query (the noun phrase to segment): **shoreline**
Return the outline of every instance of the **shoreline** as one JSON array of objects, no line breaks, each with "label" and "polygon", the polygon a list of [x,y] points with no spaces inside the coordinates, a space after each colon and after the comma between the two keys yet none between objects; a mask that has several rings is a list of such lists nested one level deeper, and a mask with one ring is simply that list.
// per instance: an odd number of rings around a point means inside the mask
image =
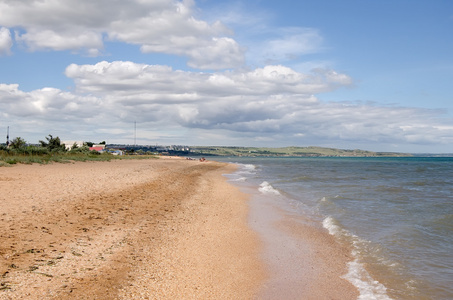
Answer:
[{"label": "shoreline", "polygon": [[13,299],[129,299],[145,297],[165,299],[253,299],[266,275],[259,258],[260,240],[246,223],[248,210],[247,196],[228,183],[221,174],[234,171],[234,167],[223,163],[190,161],[174,158],[165,158],[156,160],[123,160],[108,162],[79,162],[71,164],[21,165],[0,169],[1,202],[0,217],[0,298]]},{"label": "shoreline", "polygon": [[255,198],[254,193],[228,182],[224,174],[235,173],[237,165],[212,161],[206,162],[167,157],[154,160],[117,160],[109,162],[77,162],[68,164],[22,165],[0,168],[1,207],[0,212],[0,298],[13,299],[130,299],[137,298],[182,299],[301,299],[357,299],[358,291],[342,277],[346,272],[346,264],[350,257],[348,250],[341,247],[328,233],[307,223],[302,216],[293,214],[262,198]]},{"label": "shoreline", "polygon": [[261,290],[259,299],[358,299],[359,293],[356,287],[344,278],[347,273],[347,263],[353,260],[350,248],[340,245],[324,228],[319,228],[313,221],[295,213],[283,209],[276,204],[259,197],[251,200],[251,208],[252,212],[250,220],[252,228],[259,233],[263,240],[264,246],[262,257],[268,265],[272,275],[265,283]]},{"label": "shoreline", "polygon": [[353,249],[338,242],[328,231],[315,221],[297,212],[284,201],[269,195],[258,192],[258,186],[252,186],[245,184],[238,184],[243,192],[251,195],[249,219],[249,225],[259,235],[263,245],[261,257],[271,275],[264,281],[257,299],[359,299],[359,290],[350,282],[345,277],[348,272],[348,263],[354,260],[351,251]]}]

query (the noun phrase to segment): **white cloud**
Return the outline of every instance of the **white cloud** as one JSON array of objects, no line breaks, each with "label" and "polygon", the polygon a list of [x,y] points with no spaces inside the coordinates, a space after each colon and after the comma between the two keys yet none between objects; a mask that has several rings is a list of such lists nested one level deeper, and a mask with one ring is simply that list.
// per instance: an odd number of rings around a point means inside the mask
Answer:
[{"label": "white cloud", "polygon": [[11,54],[11,48],[13,44],[11,36],[10,30],[4,27],[0,27],[0,55],[7,55]]},{"label": "white cloud", "polygon": [[[76,81],[76,93],[71,93],[52,88],[45,88],[27,92],[21,91],[16,84],[0,84],[0,110],[3,119],[20,121],[21,130],[31,133],[36,132],[36,141],[49,133],[72,139],[89,139],[91,135],[100,140],[127,142],[128,129],[133,121],[137,121],[141,130],[139,136],[142,143],[152,143],[224,144],[227,140],[236,145],[313,145],[321,145],[327,141],[334,145],[361,143],[378,144],[421,144],[428,143],[447,144],[453,141],[452,129],[439,111],[400,107],[390,107],[360,103],[321,103],[313,94],[326,92],[351,83],[350,79],[331,70],[317,70],[313,73],[303,74],[283,66],[271,66],[243,72],[235,71],[211,73],[179,71],[166,66],[157,66],[119,61],[115,62],[103,62],[93,65],[69,65],[65,74]],[[55,132],[55,128],[61,128],[64,122],[64,132]]]},{"label": "white cloud", "polygon": [[78,96],[71,93],[52,88],[45,88],[28,92],[22,92],[17,84],[0,84],[0,110],[5,112],[5,117],[13,116],[19,118],[33,118],[51,122],[56,121],[75,120],[82,117],[95,117],[100,103],[100,99],[90,96]]},{"label": "white cloud", "polygon": [[128,95],[142,93],[177,99],[176,95],[196,94],[199,98],[208,97],[236,97],[245,95],[265,97],[269,95],[288,94],[296,94],[309,95],[333,90],[339,86],[351,84],[352,80],[346,75],[336,73],[330,70],[316,70],[316,73],[308,74],[299,73],[287,67],[279,65],[266,67],[244,72],[238,71],[230,71],[218,73],[188,72],[179,70],[175,71],[170,67],[166,66],[138,64],[124,61],[108,62],[104,61],[94,65],[70,65],[66,70],[66,75],[75,80],[79,91],[84,92],[106,94],[111,95],[117,91],[123,94],[126,90]]},{"label": "white cloud", "polygon": [[214,38],[208,43],[202,47],[195,47],[189,54],[190,59],[188,65],[195,68],[206,69],[223,69],[242,66],[245,62],[244,57],[244,51],[234,39],[223,37],[225,38]]},{"label": "white cloud", "polygon": [[73,35],[70,35],[66,33],[61,33],[50,30],[39,30],[31,29],[25,34],[16,33],[16,41],[24,43],[28,46],[29,50],[34,51],[42,49],[47,50],[55,50],[59,51],[64,50],[81,50],[89,54],[90,56],[97,55],[103,47],[102,34],[88,31],[84,32],[80,32]]},{"label": "white cloud", "polygon": [[104,39],[139,45],[144,53],[159,52],[180,55],[188,57],[190,66],[203,69],[217,69],[238,67],[244,63],[244,50],[231,38],[232,32],[218,21],[211,24],[198,19],[194,15],[194,2],[187,0],[183,1],[169,0],[98,1],[82,0],[53,1],[48,0],[30,0],[26,1],[6,1],[0,2],[0,25],[11,28],[17,28],[17,41],[23,43],[30,51],[47,50],[70,50],[76,52],[82,52],[91,56],[100,54],[104,49]]},{"label": "white cloud", "polygon": [[337,88],[351,83],[350,79],[331,70],[318,70],[313,73],[303,74],[283,66],[268,66],[244,72],[234,71],[211,73],[180,71],[166,66],[139,64],[128,62],[99,62],[94,65],[69,65],[65,74],[76,82],[76,93],[71,93],[51,88],[22,92],[17,85],[0,84],[0,111],[5,112],[2,118],[35,122],[27,130],[42,129],[40,138],[58,127],[54,125],[65,121],[65,133],[71,139],[86,139],[89,132],[102,140],[110,140],[118,142],[127,142],[127,129],[135,120],[139,124],[141,143],[152,143],[224,144],[233,140],[235,145],[305,145],[329,143],[336,145],[360,143],[379,144],[419,144],[428,143],[447,144],[453,142],[451,127],[440,111],[402,107],[389,107],[363,103],[327,103],[319,101],[314,94],[331,91]]}]

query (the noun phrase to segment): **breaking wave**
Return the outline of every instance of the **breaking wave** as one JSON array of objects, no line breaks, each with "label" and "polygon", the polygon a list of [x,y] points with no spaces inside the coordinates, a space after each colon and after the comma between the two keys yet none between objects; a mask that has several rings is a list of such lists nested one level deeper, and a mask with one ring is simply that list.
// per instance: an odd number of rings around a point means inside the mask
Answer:
[{"label": "breaking wave", "polygon": [[266,181],[265,181],[261,183],[258,189],[261,193],[271,195],[280,195],[280,192],[272,187],[273,186]]}]

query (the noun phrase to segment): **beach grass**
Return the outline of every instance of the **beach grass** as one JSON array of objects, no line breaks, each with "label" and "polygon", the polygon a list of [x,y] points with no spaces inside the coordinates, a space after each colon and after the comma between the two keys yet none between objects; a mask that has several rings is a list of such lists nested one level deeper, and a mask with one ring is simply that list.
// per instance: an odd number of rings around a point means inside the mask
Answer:
[{"label": "beach grass", "polygon": [[119,156],[108,153],[99,153],[92,151],[88,153],[81,153],[61,152],[42,154],[19,153],[0,151],[0,167],[9,166],[16,164],[46,164],[55,162],[60,163],[68,163],[78,161],[108,161],[120,159],[148,159],[157,158],[157,156],[151,155],[125,155]]}]

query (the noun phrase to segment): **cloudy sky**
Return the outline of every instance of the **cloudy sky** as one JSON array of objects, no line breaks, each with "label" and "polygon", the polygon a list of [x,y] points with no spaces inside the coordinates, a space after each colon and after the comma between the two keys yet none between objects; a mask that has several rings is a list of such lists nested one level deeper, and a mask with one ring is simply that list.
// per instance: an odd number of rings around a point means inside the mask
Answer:
[{"label": "cloudy sky", "polygon": [[0,143],[9,125],[11,138],[20,137],[34,144],[49,134],[68,140],[133,144],[135,136],[138,144],[160,144],[247,146],[319,146],[380,151],[425,152],[453,152],[453,0],[384,0],[376,1],[354,0],[241,0],[59,0],[0,0]]}]

